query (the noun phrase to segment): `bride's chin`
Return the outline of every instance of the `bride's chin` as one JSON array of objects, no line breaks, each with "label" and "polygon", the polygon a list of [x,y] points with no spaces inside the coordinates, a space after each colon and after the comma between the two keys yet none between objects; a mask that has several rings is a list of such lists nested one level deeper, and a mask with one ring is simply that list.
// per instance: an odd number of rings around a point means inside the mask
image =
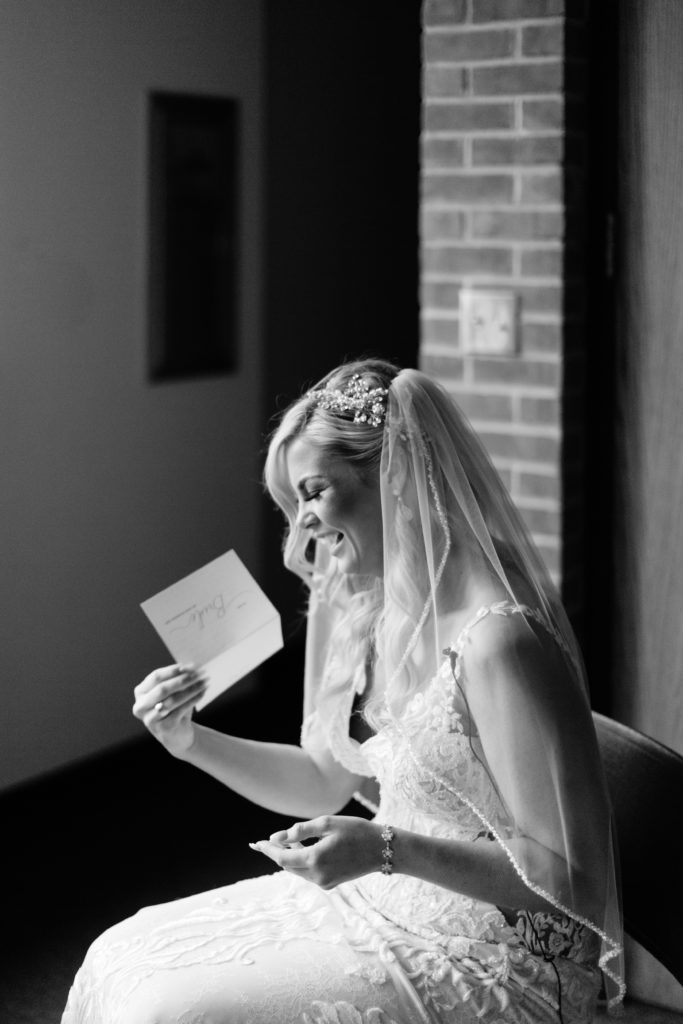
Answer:
[{"label": "bride's chin", "polygon": [[359,568],[357,559],[352,556],[350,557],[348,552],[342,552],[335,556],[339,571],[346,575],[355,575],[362,574],[362,569]]}]

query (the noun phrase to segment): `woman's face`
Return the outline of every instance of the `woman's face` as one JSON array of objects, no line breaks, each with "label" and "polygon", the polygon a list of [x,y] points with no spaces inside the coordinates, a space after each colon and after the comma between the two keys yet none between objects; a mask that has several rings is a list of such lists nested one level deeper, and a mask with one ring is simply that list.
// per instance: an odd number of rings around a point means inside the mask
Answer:
[{"label": "woman's face", "polygon": [[343,573],[381,576],[383,566],[381,501],[378,475],[367,480],[346,460],[325,456],[319,446],[302,435],[290,444],[285,456],[290,483],[297,497],[298,505],[297,524],[310,532],[315,539],[326,544]]}]

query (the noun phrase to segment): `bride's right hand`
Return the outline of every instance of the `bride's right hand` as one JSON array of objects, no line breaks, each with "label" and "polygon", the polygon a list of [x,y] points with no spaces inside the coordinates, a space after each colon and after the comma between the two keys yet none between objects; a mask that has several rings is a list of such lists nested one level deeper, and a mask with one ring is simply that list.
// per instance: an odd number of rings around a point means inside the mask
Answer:
[{"label": "bride's right hand", "polygon": [[202,696],[207,686],[206,678],[193,668],[174,664],[151,672],[134,690],[135,698],[133,713],[146,727],[157,740],[174,756],[181,756],[189,750],[194,740],[194,725],[192,721],[192,713],[195,705]]}]

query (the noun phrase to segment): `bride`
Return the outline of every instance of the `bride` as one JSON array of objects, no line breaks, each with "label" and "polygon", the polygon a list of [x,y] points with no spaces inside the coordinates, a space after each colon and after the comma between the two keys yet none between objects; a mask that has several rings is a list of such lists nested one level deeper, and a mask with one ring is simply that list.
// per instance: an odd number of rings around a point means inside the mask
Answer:
[{"label": "bride", "polygon": [[[254,844],[277,867],[273,873],[160,906],[149,907],[105,932],[92,945],[71,989],[62,1024],[290,1024],[413,1024],[417,1022],[590,1022],[601,986],[612,1006],[623,997],[620,924],[609,807],[576,641],[548,576],[479,440],[444,390],[422,373],[369,359],[340,366],[288,409],[271,439],[265,469],[266,485],[287,519],[284,563],[303,578],[310,592],[303,728],[300,748],[228,736],[194,723],[191,712],[206,687],[200,671],[176,664],[153,672],[136,688],[134,713],[173,756],[201,768],[250,800],[296,819],[290,827]],[[375,811],[372,819],[337,814],[354,796]]]}]

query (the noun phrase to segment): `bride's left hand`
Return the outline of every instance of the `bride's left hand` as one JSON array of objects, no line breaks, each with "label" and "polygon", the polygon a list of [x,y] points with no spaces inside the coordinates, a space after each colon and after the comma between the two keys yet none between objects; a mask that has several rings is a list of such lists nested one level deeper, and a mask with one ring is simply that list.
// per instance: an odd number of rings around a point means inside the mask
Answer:
[{"label": "bride's left hand", "polygon": [[[383,842],[381,836],[382,826],[366,819],[347,816],[327,815],[293,825],[289,829],[273,833],[270,838],[249,845],[255,850],[266,855],[282,868],[306,879],[327,890],[341,883],[381,869]],[[310,845],[302,845],[304,840],[318,840]]]}]

